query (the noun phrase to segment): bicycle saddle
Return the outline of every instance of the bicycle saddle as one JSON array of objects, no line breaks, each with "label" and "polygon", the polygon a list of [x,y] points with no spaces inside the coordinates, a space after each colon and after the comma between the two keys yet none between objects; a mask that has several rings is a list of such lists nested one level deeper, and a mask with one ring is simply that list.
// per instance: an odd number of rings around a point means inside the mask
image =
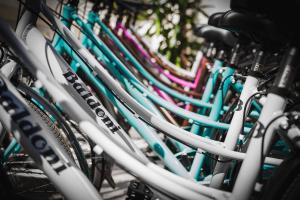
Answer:
[{"label": "bicycle saddle", "polygon": [[226,30],[218,28],[208,25],[202,25],[194,30],[195,35],[201,37],[205,38],[206,40],[215,42],[219,42],[226,45],[231,47],[234,46],[237,41],[237,39],[233,34]]},{"label": "bicycle saddle", "polygon": [[232,10],[225,12],[219,21],[218,24],[219,27],[231,31],[245,35],[247,35],[253,39],[257,43],[261,44],[267,48],[273,48],[284,45],[287,42],[285,37],[275,24],[274,22],[266,18],[252,14],[247,14],[236,12]]},{"label": "bicycle saddle", "polygon": [[[209,17],[208,23],[209,25],[220,28],[222,28],[224,27],[220,27],[220,25],[219,24],[222,19],[223,16],[225,12],[221,12],[213,14]],[[232,34],[238,38],[239,43],[244,43],[248,44],[251,43],[252,39],[252,38],[248,36],[250,35],[246,35],[240,32],[239,33],[232,31],[230,32],[234,33]]]}]

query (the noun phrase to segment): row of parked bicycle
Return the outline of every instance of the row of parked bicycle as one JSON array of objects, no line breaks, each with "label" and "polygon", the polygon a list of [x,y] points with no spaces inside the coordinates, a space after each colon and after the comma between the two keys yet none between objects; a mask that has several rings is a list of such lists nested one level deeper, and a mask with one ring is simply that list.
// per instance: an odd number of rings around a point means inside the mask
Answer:
[{"label": "row of parked bicycle", "polygon": [[[299,36],[297,28],[297,10],[300,6],[297,1],[285,2],[231,0],[231,10],[214,14],[209,17],[208,24],[195,28],[194,34],[205,40],[190,69],[179,68],[170,62],[162,55],[152,50],[134,28],[119,17],[115,24],[106,17],[102,19],[100,15],[112,2],[96,0],[86,16],[79,15],[78,0],[61,1],[61,11],[50,9],[44,0],[19,0],[19,11],[16,30],[12,30],[4,20],[0,19],[0,122],[0,164],[0,199],[41,199],[40,195],[34,198],[31,194],[38,191],[44,193],[52,186],[66,199],[102,199],[100,192],[104,180],[114,189],[115,184],[112,170],[116,164],[137,178],[128,186],[127,199],[296,199],[300,198],[299,119]],[[115,4],[121,8],[130,10],[149,9],[147,5],[131,1],[115,0]],[[51,41],[44,36],[36,22],[45,23],[55,33]],[[136,132],[149,145],[146,149],[139,146],[131,132]],[[23,177],[34,177],[40,180],[33,183]]]}]

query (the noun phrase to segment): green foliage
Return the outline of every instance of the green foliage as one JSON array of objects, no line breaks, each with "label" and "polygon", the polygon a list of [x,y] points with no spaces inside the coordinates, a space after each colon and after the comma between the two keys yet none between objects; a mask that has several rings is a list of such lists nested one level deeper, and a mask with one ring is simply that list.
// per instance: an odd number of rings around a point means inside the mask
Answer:
[{"label": "green foliage", "polygon": [[192,30],[195,26],[196,19],[199,12],[203,13],[205,15],[202,10],[201,0],[167,0],[163,2],[160,0],[151,0],[156,5],[154,9],[150,12],[146,11],[139,14],[139,20],[143,20],[147,19],[151,21],[152,24],[145,35],[151,36],[156,35],[161,35],[163,38],[159,45],[159,52],[167,56],[170,61],[180,66],[186,67],[190,66],[193,61],[196,51],[200,48],[201,44],[197,38],[193,37]]}]

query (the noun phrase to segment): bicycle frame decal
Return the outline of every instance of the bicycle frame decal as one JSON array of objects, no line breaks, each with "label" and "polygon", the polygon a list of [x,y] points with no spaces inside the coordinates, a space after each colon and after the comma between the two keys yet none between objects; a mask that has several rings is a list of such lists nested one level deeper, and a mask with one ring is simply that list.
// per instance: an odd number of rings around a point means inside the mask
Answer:
[{"label": "bicycle frame decal", "polygon": [[113,133],[117,132],[120,128],[119,126],[114,124],[112,120],[108,117],[103,109],[101,109],[102,105],[97,99],[94,95],[91,94],[91,92],[87,91],[82,84],[78,81],[78,77],[72,72],[69,70],[68,72],[63,74],[67,81],[72,84],[73,87],[81,96],[87,103],[91,109],[95,112],[96,115],[100,117],[103,122]]},{"label": "bicycle frame decal", "polygon": [[239,111],[243,109],[243,104],[244,104],[242,100],[240,99],[239,99],[237,104],[236,107],[235,111]]},{"label": "bicycle frame decal", "polygon": [[38,123],[33,124],[36,120],[32,117],[30,113],[22,104],[18,99],[14,97],[7,88],[4,81],[0,76],[0,104],[4,109],[11,117],[19,128],[29,140],[35,149],[41,154],[54,170],[58,174],[65,170],[69,165],[69,161],[63,161],[54,151],[51,146],[49,146],[46,139],[42,135],[41,131],[42,129]]}]

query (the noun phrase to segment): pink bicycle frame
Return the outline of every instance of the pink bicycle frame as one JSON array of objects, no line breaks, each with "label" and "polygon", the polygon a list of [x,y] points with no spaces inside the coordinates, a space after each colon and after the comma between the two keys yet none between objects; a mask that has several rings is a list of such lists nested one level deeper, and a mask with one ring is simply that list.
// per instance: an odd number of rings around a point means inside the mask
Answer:
[{"label": "pink bicycle frame", "polygon": [[[122,34],[134,45],[143,56],[147,59],[155,66],[158,71],[170,80],[180,85],[184,88],[191,89],[196,89],[199,83],[201,75],[203,71],[203,67],[199,67],[202,63],[202,54],[201,56],[198,60],[198,69],[195,78],[194,82],[190,82],[177,77],[173,75],[168,71],[163,69],[155,63],[148,53],[137,40],[134,35],[131,34],[129,30],[122,25],[122,24],[118,22],[115,28],[116,32],[119,32],[119,30],[122,30]],[[169,95],[155,87],[154,86],[154,91],[161,97],[166,100],[174,104],[176,104],[172,97],[169,96]],[[193,108],[190,104],[186,104],[184,109],[189,110]]]},{"label": "pink bicycle frame", "polygon": [[[152,60],[150,56],[143,47],[139,44],[135,38],[121,23],[117,23],[116,28],[117,31],[121,29],[123,31],[123,35],[133,44],[144,57],[151,61],[158,71],[168,78],[169,80],[173,81],[178,84],[179,84],[184,88],[189,88],[194,89],[197,87],[199,80],[201,76],[201,68],[198,68],[195,78],[194,82],[190,82],[179,78],[173,75],[167,71],[163,69],[159,66]],[[198,66],[201,63],[202,57],[199,60]]]}]

